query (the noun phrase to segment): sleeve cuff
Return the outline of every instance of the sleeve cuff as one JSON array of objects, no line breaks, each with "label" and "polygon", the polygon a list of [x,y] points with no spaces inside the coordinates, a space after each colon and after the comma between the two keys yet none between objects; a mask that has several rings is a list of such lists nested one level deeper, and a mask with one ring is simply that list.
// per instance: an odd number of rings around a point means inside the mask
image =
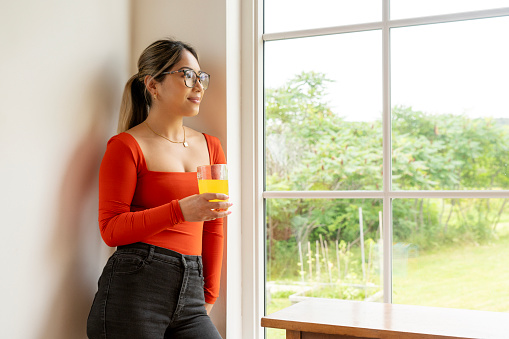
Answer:
[{"label": "sleeve cuff", "polygon": [[170,220],[172,225],[176,225],[181,223],[185,221],[181,210],[180,205],[178,200],[174,200],[170,202]]},{"label": "sleeve cuff", "polygon": [[212,305],[216,302],[217,298],[218,297],[213,297],[209,295],[206,293],[204,294],[205,298],[205,302],[209,304],[213,304]]}]

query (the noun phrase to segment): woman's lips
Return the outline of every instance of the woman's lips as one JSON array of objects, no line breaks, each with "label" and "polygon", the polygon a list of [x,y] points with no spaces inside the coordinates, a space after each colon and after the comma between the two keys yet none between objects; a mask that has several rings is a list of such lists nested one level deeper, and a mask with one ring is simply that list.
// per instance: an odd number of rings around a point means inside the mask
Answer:
[{"label": "woman's lips", "polygon": [[200,98],[199,97],[195,98],[189,98],[187,99],[196,104],[198,104],[200,103]]}]

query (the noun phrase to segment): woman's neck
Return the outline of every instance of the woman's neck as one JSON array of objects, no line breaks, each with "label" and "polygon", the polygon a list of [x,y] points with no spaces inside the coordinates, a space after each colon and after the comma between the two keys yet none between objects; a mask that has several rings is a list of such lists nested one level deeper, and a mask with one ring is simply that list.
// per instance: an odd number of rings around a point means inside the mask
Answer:
[{"label": "woman's neck", "polygon": [[170,114],[161,112],[156,109],[151,109],[146,120],[146,121],[154,131],[165,136],[166,137],[173,140],[178,140],[182,139],[183,135],[183,118],[179,116],[175,116]]}]

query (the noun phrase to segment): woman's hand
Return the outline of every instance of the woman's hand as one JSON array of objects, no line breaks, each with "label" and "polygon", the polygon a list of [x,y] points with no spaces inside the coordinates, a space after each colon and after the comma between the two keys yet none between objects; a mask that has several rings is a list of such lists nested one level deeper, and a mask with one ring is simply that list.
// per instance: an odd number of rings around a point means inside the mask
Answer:
[{"label": "woman's hand", "polygon": [[205,303],[205,305],[204,305],[208,315],[210,315],[211,309],[212,311],[213,304]]},{"label": "woman's hand", "polygon": [[232,213],[226,210],[233,204],[225,201],[212,202],[208,200],[226,200],[229,198],[227,195],[219,193],[205,193],[194,195],[179,200],[180,207],[185,220],[191,222],[196,222],[212,220],[225,217]]}]

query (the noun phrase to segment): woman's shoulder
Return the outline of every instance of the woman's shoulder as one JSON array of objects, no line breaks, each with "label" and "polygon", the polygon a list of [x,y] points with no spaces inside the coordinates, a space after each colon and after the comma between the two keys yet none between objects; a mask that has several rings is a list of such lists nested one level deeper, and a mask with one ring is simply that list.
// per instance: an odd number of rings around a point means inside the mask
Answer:
[{"label": "woman's shoulder", "polygon": [[226,163],[225,155],[222,147],[219,138],[205,133],[203,133],[204,138],[205,137],[209,151],[210,156],[213,163],[218,164]]},{"label": "woman's shoulder", "polygon": [[209,153],[209,154],[213,163],[225,163],[225,157],[223,149],[221,145],[221,142],[219,138],[206,133],[199,132],[189,127],[185,127],[187,128],[187,133],[191,136],[197,139],[205,140]]},{"label": "woman's shoulder", "polygon": [[107,144],[108,145],[115,143],[122,143],[124,144],[129,142],[129,137],[130,137],[126,132],[122,132],[112,136],[108,139]]},{"label": "woman's shoulder", "polygon": [[146,138],[150,135],[147,130],[145,126],[143,124],[139,124],[135,126],[124,132],[119,134],[126,134],[132,138],[133,139],[138,140]]},{"label": "woman's shoulder", "polygon": [[112,152],[117,153],[129,154],[137,158],[141,158],[142,152],[137,138],[129,131],[122,132],[115,135],[110,138],[107,143],[107,149]]},{"label": "woman's shoulder", "polygon": [[186,126],[186,133],[189,138],[203,139],[204,137],[208,144],[212,143],[215,145],[219,144],[220,146],[220,142],[218,138],[209,134],[195,130],[191,128]]},{"label": "woman's shoulder", "polygon": [[113,145],[123,145],[127,147],[128,148],[135,148],[136,144],[136,141],[134,137],[130,134],[126,132],[122,132],[118,134],[113,136],[108,140],[107,144],[108,146]]},{"label": "woman's shoulder", "polygon": [[211,144],[215,147],[221,147],[221,143],[219,139],[219,138],[216,137],[205,133],[203,133],[203,136],[206,138],[207,142]]},{"label": "woman's shoulder", "polygon": [[186,126],[185,125],[186,136],[186,140],[193,144],[200,143],[204,144],[205,142],[210,145],[212,145],[215,147],[220,146],[220,142],[218,138],[214,136],[198,131],[190,127]]},{"label": "woman's shoulder", "polygon": [[120,163],[125,163],[125,161],[132,162],[134,163],[136,167],[140,166],[145,164],[143,154],[139,145],[136,139],[129,133],[125,132],[122,132],[118,134],[111,137],[108,142],[106,151],[105,158],[111,159],[115,162]]},{"label": "woman's shoulder", "polygon": [[142,144],[146,143],[146,139],[150,139],[151,135],[147,133],[147,132],[140,124],[126,131],[119,133],[111,139],[117,139],[129,146],[138,149]]}]

